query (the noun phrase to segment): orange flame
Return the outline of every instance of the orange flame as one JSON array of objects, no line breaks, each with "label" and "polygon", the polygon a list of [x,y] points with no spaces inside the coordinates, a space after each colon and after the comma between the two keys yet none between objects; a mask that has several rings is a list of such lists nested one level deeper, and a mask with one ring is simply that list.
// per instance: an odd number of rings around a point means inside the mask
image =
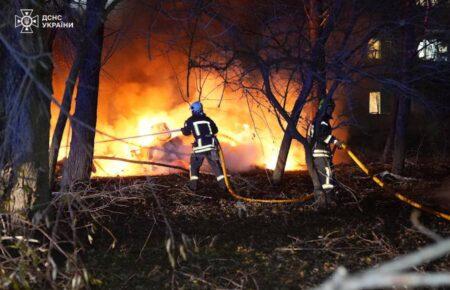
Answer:
[{"label": "orange flame", "polygon": [[[176,80],[173,77],[174,72],[170,69],[167,60],[159,59],[148,60],[142,59],[145,55],[145,45],[131,44],[125,51],[115,55],[104,68],[114,78],[101,74],[97,129],[119,138],[154,133],[162,128],[175,129],[182,127],[185,120],[190,116],[189,105],[180,98]],[[210,77],[204,81],[202,101],[206,112],[217,124],[219,128],[218,137],[222,144],[231,171],[245,171],[256,167],[271,169],[275,167],[281,140],[283,133],[275,116],[268,111],[269,105],[265,107],[241,96],[239,92],[225,90],[224,96],[218,79]],[[185,137],[178,133],[162,136],[151,136],[119,142],[96,143],[93,155],[104,155],[132,159],[139,159],[188,166],[192,137]],[[108,160],[96,160],[96,176],[114,176],[162,174],[170,171],[165,168],[134,164]],[[293,142],[286,169],[291,170],[304,170],[305,166],[303,149],[297,142]],[[63,67],[62,61],[55,60],[54,89],[56,96],[61,96],[64,88],[65,79],[68,69]],[[52,129],[56,122],[58,110],[52,107]],[[103,141],[110,138],[97,134],[95,142]],[[69,144],[68,134],[65,134],[62,142],[63,146]],[[68,151],[63,148],[59,155],[60,160],[66,156]],[[176,56],[171,61],[175,62]]]}]

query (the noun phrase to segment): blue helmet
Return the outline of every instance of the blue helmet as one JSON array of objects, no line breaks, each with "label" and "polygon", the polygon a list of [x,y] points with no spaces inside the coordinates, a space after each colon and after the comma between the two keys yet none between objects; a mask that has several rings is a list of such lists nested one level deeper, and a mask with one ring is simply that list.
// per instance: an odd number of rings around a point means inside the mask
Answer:
[{"label": "blue helmet", "polygon": [[192,103],[190,107],[191,110],[193,114],[199,114],[203,113],[203,107],[201,103],[202,102],[197,101],[197,102]]}]

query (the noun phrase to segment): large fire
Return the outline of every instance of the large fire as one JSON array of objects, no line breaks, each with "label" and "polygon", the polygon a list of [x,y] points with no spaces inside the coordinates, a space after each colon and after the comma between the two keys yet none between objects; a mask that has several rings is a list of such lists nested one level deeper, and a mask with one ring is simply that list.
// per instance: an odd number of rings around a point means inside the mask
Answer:
[{"label": "large fire", "polygon": [[[97,129],[119,138],[148,134],[177,129],[183,126],[184,122],[190,115],[188,103],[181,98],[174,74],[184,70],[182,65],[185,61],[181,61],[175,57],[171,59],[164,58],[146,59],[145,45],[138,42],[130,44],[115,54],[104,67],[101,76],[100,85]],[[264,106],[244,97],[237,91],[226,90],[224,94],[218,80],[210,76],[204,80],[202,100],[206,112],[217,124],[219,128],[218,137],[224,149],[230,171],[246,171],[257,167],[271,169],[275,167],[279,148],[283,133],[275,116]],[[181,166],[188,168],[192,137],[182,136],[180,132],[125,140],[121,142],[105,142],[109,137],[96,134],[94,155],[153,161]],[[163,167],[134,164],[111,160],[95,160],[96,176],[114,176],[163,174],[174,171]],[[63,59],[55,59],[54,85],[55,95],[58,99],[62,94],[68,70]],[[297,142],[293,142],[287,164],[286,170],[305,170],[303,149]],[[60,160],[68,155],[67,146],[70,142],[66,129],[59,156]],[[53,106],[52,111],[52,130],[59,111]],[[194,91],[192,98],[198,98]],[[174,67],[174,63],[180,64]]]},{"label": "large fire", "polygon": [[[203,100],[205,111],[217,124],[219,128],[218,137],[224,149],[228,164],[231,171],[246,171],[257,167],[273,169],[276,163],[282,132],[277,122],[271,114],[262,110],[253,113],[254,124],[244,99],[235,99],[223,102],[218,109],[216,101]],[[107,142],[111,138],[97,133],[94,155],[111,156],[123,158],[154,161],[188,167],[191,148],[192,137],[185,137],[179,132],[129,139],[121,141]],[[186,120],[190,115],[189,106],[183,102],[168,110],[153,110],[137,105],[134,109],[126,108],[116,120],[107,122],[103,114],[99,113],[98,129],[104,132],[119,138],[157,133],[181,128]],[[109,160],[96,160],[95,165],[97,169],[95,175],[102,176],[154,174],[160,174],[170,172],[166,169],[161,167],[134,164]],[[287,166],[287,170],[299,170],[304,168],[304,161],[303,152],[298,145],[294,145]],[[126,98],[140,100],[144,103],[159,101],[163,102],[165,98],[158,95],[149,95],[145,98],[135,95],[128,95]],[[68,151],[63,148],[60,152],[60,159],[66,157]],[[66,133],[63,140],[63,145],[69,144]],[[104,104],[100,102],[100,107]]]},{"label": "large fire", "polygon": [[[249,119],[249,113],[244,110],[237,112],[235,107],[242,108],[241,100],[236,102],[239,104],[223,104],[219,109],[205,101],[205,110],[210,117],[214,119],[219,128],[218,137],[224,149],[228,165],[232,171],[246,171],[257,167],[274,169],[282,133],[277,127],[277,121],[272,119],[271,115],[266,113],[266,117],[269,127],[260,122],[260,128],[254,125]],[[184,137],[180,132],[176,132],[112,142],[105,142],[111,138],[97,134],[94,155],[110,156],[131,159],[147,160],[188,167],[191,148],[192,137]],[[144,110],[132,113],[128,116],[111,123],[100,121],[98,125],[99,130],[120,138],[125,137],[150,134],[181,128],[186,118],[190,115],[188,104],[180,104],[167,111],[159,112],[151,110]],[[96,160],[95,165],[97,169],[95,175],[102,176],[160,174],[171,172],[167,169],[162,167],[134,164],[109,160]],[[294,145],[287,166],[287,170],[299,170],[304,168],[304,161],[303,152],[298,145]],[[65,158],[67,150],[61,149],[59,158]],[[62,144],[68,144],[66,134]],[[124,115],[128,115],[125,111]]]}]

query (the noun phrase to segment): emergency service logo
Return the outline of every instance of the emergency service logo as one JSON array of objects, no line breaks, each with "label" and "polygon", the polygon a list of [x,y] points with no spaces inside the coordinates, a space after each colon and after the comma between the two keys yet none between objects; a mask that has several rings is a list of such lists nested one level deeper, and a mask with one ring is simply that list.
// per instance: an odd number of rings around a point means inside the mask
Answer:
[{"label": "emergency service logo", "polygon": [[20,9],[21,13],[21,16],[15,15],[15,26],[16,28],[21,27],[21,33],[33,33],[33,31],[32,27],[39,27],[39,16],[32,16],[33,10],[34,9]]},{"label": "emergency service logo", "polygon": [[[52,28],[50,29],[59,28],[74,28],[74,22],[67,22],[63,20],[63,16],[59,14],[51,14],[39,15],[33,16],[33,9],[20,9],[21,15],[15,15],[15,28],[21,27],[21,33],[29,34],[33,32],[33,27],[38,28],[40,27],[45,28]],[[41,19],[41,21],[38,20]]]}]

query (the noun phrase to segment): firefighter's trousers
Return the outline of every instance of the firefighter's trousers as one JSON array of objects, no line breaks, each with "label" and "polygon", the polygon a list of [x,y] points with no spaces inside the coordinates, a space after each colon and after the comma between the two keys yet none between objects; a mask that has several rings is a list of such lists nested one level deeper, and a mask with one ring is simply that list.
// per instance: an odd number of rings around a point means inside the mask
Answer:
[{"label": "firefighter's trousers", "polygon": [[329,193],[333,191],[335,187],[332,172],[332,158],[330,150],[322,149],[313,149],[313,155],[314,163],[318,176],[320,182],[323,190],[325,193]]},{"label": "firefighter's trousers", "polygon": [[205,158],[206,158],[212,170],[216,177],[216,179],[222,189],[226,189],[224,177],[220,162],[218,153],[216,149],[208,151],[199,153],[192,153],[190,160],[190,175],[189,188],[192,190],[197,190],[198,185],[199,173],[201,167]]}]

